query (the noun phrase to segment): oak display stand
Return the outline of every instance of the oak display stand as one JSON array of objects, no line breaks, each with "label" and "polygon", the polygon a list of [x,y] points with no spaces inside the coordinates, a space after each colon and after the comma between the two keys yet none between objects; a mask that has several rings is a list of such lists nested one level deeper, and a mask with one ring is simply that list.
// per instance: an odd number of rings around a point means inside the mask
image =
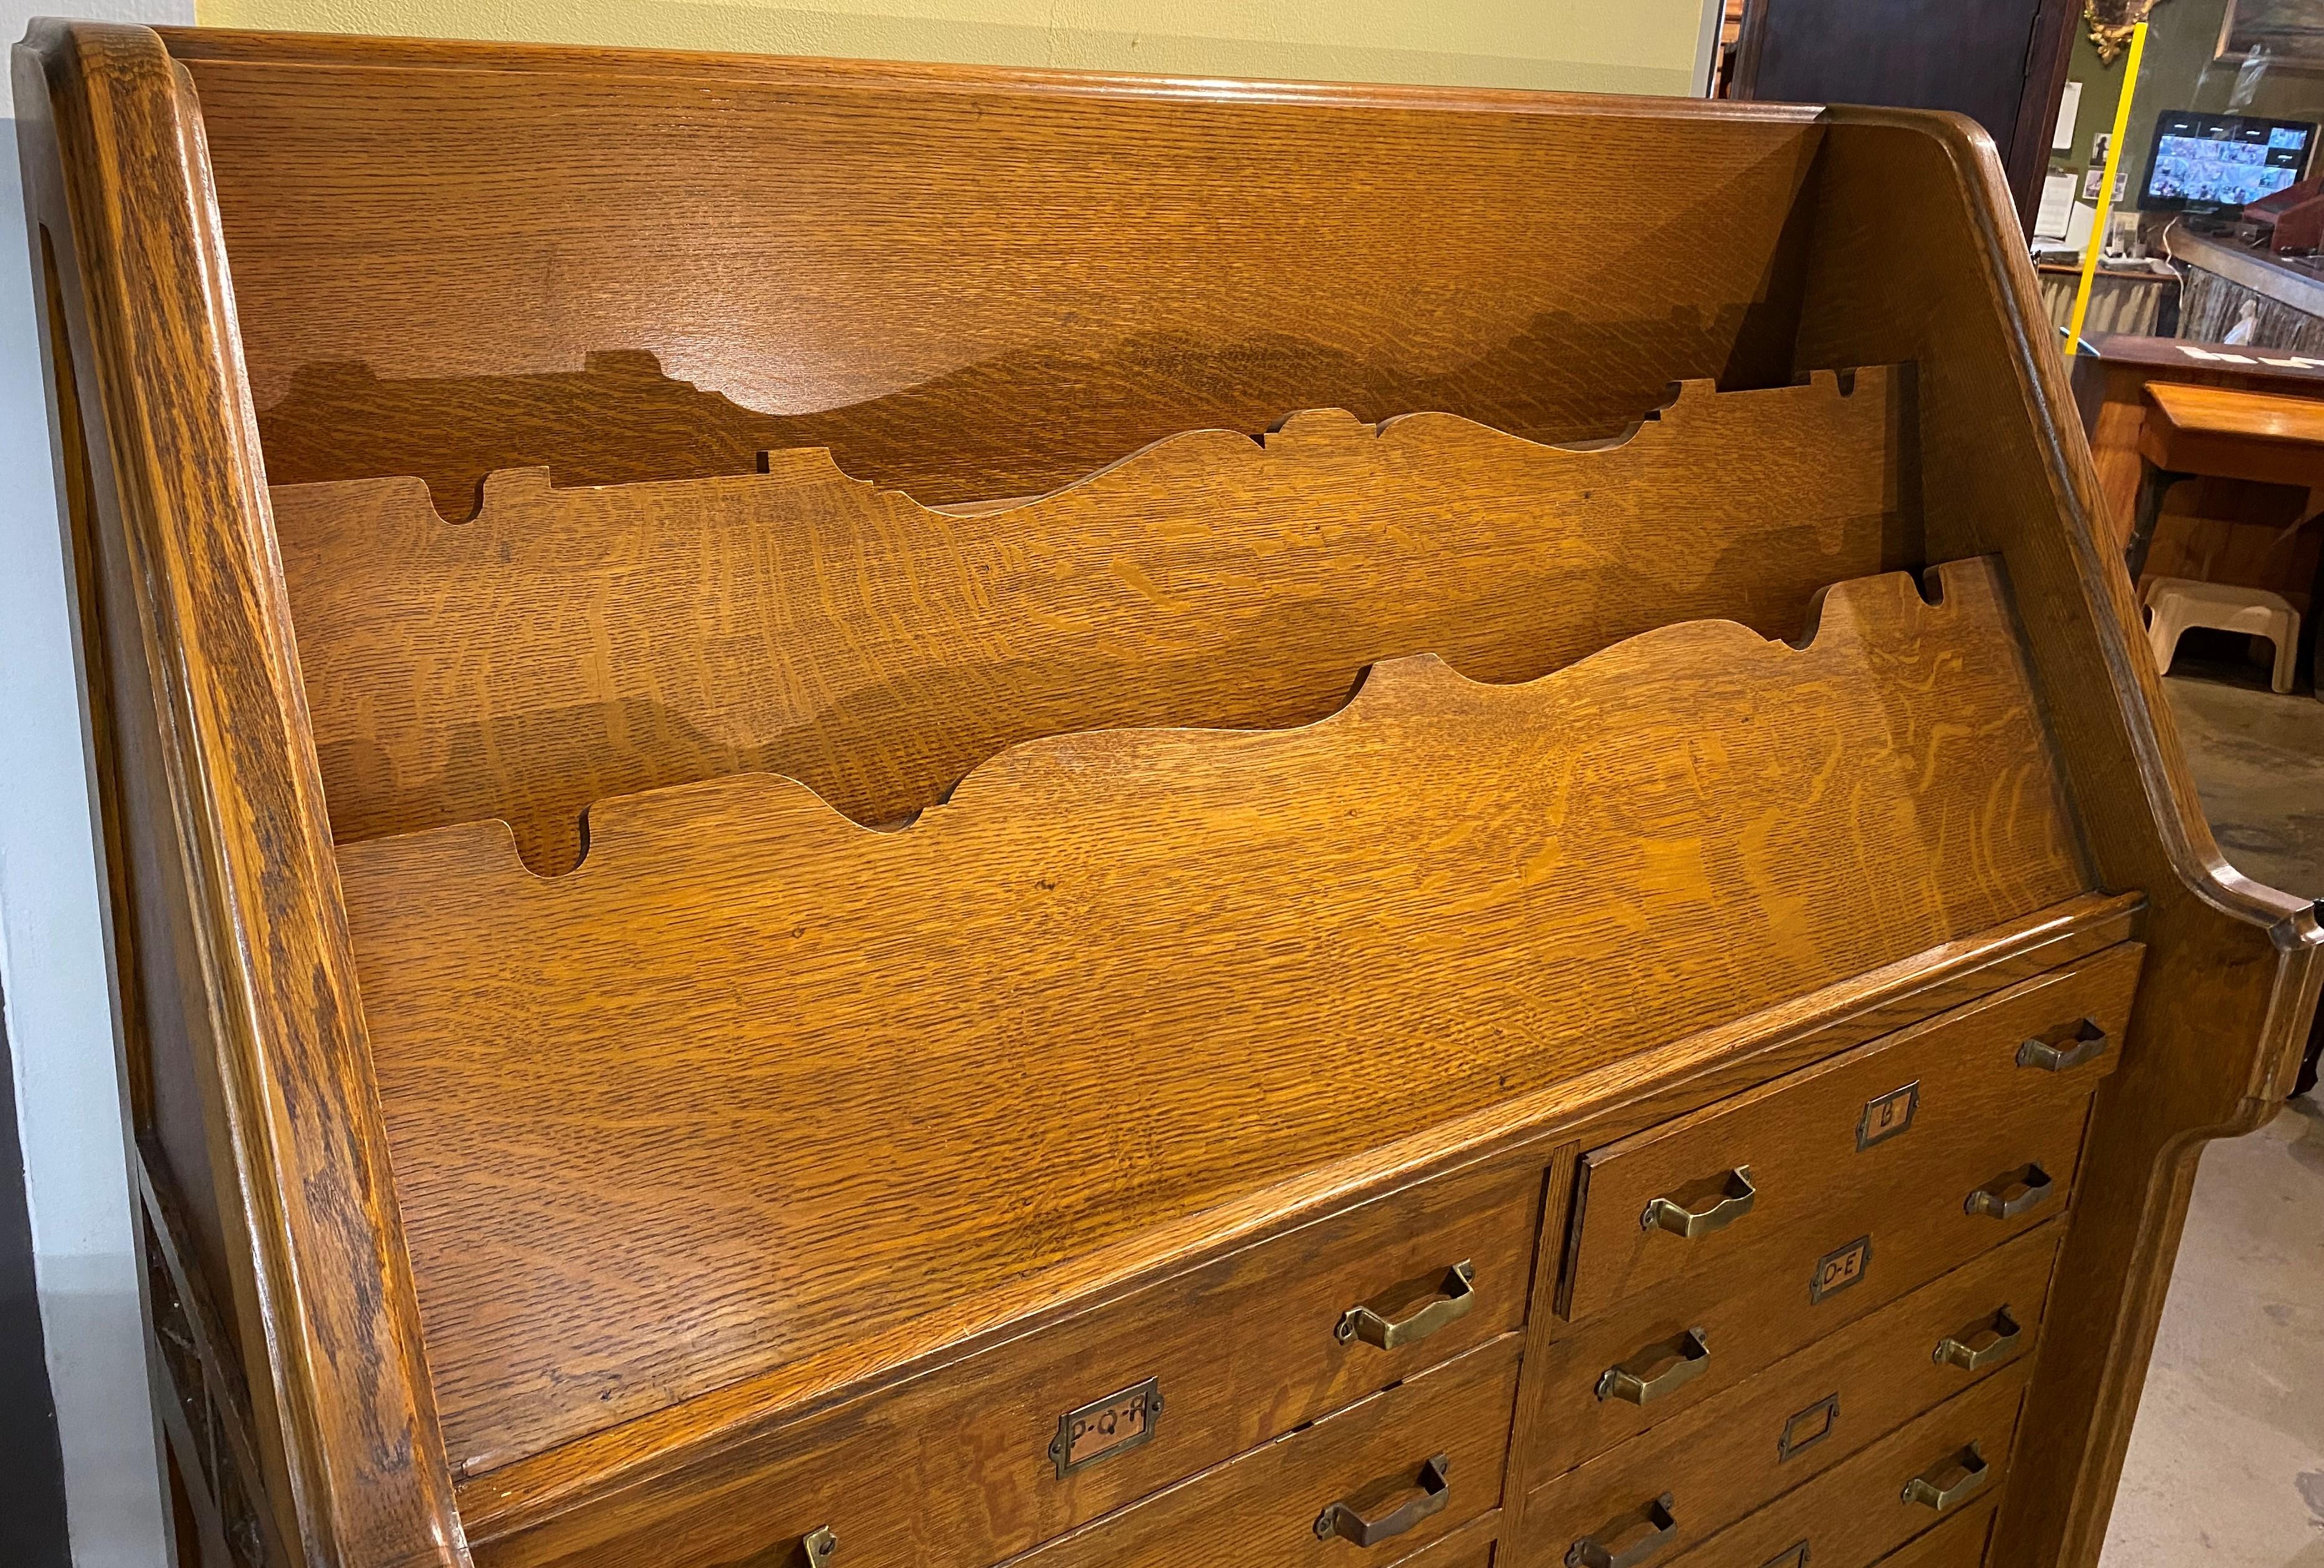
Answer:
[{"label": "oak display stand", "polygon": [[1118,1564],[2033,1568],[2095,1563],[2202,1141],[2254,1127],[2287,1089],[2323,976],[2314,911],[2225,865],[2189,783],[1989,143],[1962,119],[1921,114],[39,24],[14,55],[24,163],[97,757],[157,1387],[185,1563],[954,1568]]}]

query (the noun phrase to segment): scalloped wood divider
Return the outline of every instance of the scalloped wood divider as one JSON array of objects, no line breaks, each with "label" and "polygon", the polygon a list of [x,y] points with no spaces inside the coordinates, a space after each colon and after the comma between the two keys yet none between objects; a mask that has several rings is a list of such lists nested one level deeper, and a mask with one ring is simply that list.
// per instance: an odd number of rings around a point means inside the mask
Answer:
[{"label": "scalloped wood divider", "polygon": [[1593,1069],[1650,1073],[1636,1054],[2069,898],[2089,887],[1996,565],[1948,565],[1935,607],[1900,573],[1832,588],[1803,651],[1717,620],[1654,630],[1526,685],[1476,685],[1426,656],[1385,663],[1324,723],[1279,732],[1111,731],[1040,739],[1004,752],[900,833],[859,828],[793,780],[751,774],[602,802],[586,864],[553,881],[526,871],[503,825],[479,822],[341,847],[341,871],[395,1172],[448,1445],[470,1473],[752,1375],[778,1403],[863,1375],[1055,1296],[1061,1269],[1260,1184],[1552,1085],[1586,1096]]},{"label": "scalloped wood divider", "polygon": [[1697,382],[1618,444],[1583,450],[1536,445],[1446,414],[1418,414],[1369,427],[1336,410],[1302,412],[1263,440],[1205,430],[1163,440],[1065,490],[1000,511],[957,518],[841,474],[820,447],[769,454],[763,475],[553,490],[545,468],[494,474],[475,522],[445,523],[417,478],[275,488],[273,507],[333,828],[342,843],[466,820],[508,819],[527,864],[553,874],[577,862],[591,800],[744,770],[796,777],[860,822],[890,823],[933,804],[973,766],[1020,740],[1083,729],[1151,724],[1277,728],[1323,717],[1370,662],[1427,650],[1481,680],[1526,679],[1652,626],[1711,613],[1788,634],[1821,585],[1921,560],[1909,498],[1905,374],[1877,366],[1789,388],[1722,394]]}]

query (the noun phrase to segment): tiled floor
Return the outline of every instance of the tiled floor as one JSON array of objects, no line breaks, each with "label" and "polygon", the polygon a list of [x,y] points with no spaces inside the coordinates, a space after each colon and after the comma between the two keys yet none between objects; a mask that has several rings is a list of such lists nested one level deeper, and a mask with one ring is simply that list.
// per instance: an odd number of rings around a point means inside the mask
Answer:
[{"label": "tiled floor", "polygon": [[[2105,1549],[2101,1568],[2324,1568],[2324,1102],[2313,1093],[2292,1103],[2268,1125],[2247,1138],[2211,1145],[2205,1153]],[[2304,897],[2324,896],[2324,704],[2306,695],[2277,696],[2239,668],[2201,665],[2165,681],[2214,833],[2231,862],[2248,874]]]}]

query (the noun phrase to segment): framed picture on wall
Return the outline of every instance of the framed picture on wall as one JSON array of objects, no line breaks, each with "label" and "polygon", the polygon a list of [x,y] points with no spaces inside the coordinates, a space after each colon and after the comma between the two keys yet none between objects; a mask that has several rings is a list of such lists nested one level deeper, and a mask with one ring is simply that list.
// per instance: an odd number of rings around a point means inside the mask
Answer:
[{"label": "framed picture on wall", "polygon": [[2224,61],[2244,60],[2256,47],[2272,61],[2303,69],[2324,70],[2324,8],[2310,0],[2227,0],[2216,59]]}]

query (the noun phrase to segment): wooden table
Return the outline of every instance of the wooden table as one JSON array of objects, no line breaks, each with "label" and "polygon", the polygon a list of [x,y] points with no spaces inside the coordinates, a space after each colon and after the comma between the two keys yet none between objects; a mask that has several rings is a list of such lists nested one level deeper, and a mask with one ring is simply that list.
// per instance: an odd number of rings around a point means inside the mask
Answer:
[{"label": "wooden table", "polygon": [[2134,527],[2144,472],[2137,447],[2149,408],[2144,395],[2145,387],[2154,383],[2202,385],[2324,400],[2324,359],[2267,349],[2120,334],[2087,333],[2084,352],[2069,361],[2078,409],[2089,437],[2105,501],[2107,522],[2117,545],[2126,545]]},{"label": "wooden table", "polygon": [[2295,529],[2315,518],[2318,491],[2324,488],[2324,401],[2208,386],[2152,382],[2144,388],[2146,414],[2136,445],[2144,470],[2133,529],[2126,549],[2126,564],[2135,581],[2141,572],[2167,492],[2182,480],[2206,475],[2301,486],[2311,492]]}]

